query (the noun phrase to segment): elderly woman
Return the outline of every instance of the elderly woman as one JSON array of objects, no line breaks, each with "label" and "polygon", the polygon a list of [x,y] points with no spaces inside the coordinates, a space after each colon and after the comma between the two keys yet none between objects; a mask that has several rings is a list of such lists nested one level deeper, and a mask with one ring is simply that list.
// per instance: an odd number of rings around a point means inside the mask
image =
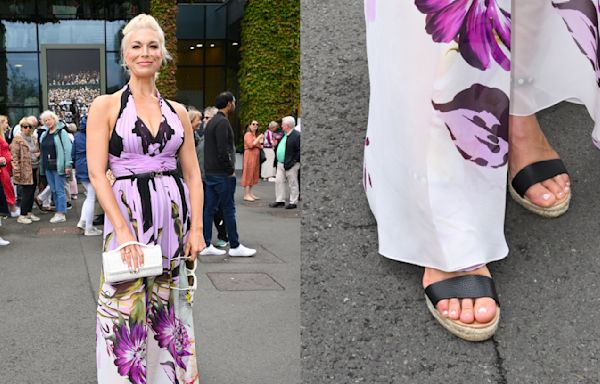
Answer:
[{"label": "elderly woman", "polygon": [[53,201],[55,202],[56,210],[54,216],[50,219],[50,223],[58,223],[66,221],[67,200],[65,190],[65,178],[70,176],[72,167],[71,152],[72,145],[67,132],[63,123],[59,121],[57,116],[54,112],[48,111],[44,111],[41,116],[42,122],[48,129],[41,136],[39,141],[41,149],[40,174],[45,175],[52,192]]},{"label": "elderly woman", "polygon": [[[104,252],[120,248],[120,259],[132,269],[138,269],[144,262],[144,255],[139,245],[128,242],[160,245],[163,257],[162,274],[149,278],[140,278],[118,284],[106,282],[103,274],[97,308],[97,378],[99,384],[118,383],[199,383],[198,378],[193,319],[189,281],[183,274],[190,276],[188,264],[193,262],[204,247],[202,217],[203,191],[190,120],[184,106],[161,97],[155,83],[157,72],[170,55],[166,49],[164,32],[152,16],[141,14],[132,19],[124,28],[121,44],[122,59],[130,74],[128,84],[114,94],[98,96],[90,107],[87,123],[87,147],[88,173],[106,217],[104,228]],[[106,176],[107,163],[116,180],[112,186]],[[183,180],[176,169],[177,157],[181,164]]]},{"label": "elderly woman", "polygon": [[39,221],[40,219],[32,213],[35,191],[38,177],[40,150],[37,139],[32,134],[32,124],[28,118],[24,118],[19,122],[20,134],[15,136],[10,146],[12,160],[13,176],[13,182],[17,185],[21,186],[21,201],[20,210],[21,214],[16,221],[22,224],[30,224],[34,221]]}]

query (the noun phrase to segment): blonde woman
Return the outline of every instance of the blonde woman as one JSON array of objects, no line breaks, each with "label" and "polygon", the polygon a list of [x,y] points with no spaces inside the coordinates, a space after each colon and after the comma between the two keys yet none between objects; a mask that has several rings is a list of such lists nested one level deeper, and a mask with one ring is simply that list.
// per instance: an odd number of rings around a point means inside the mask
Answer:
[{"label": "blonde woman", "polygon": [[[193,295],[189,284],[187,264],[194,261],[205,245],[202,236],[202,209],[203,193],[192,128],[186,110],[182,105],[162,98],[155,85],[155,79],[162,64],[169,58],[162,29],[152,16],[141,14],[132,19],[124,28],[121,46],[122,61],[131,75],[128,84],[116,93],[96,98],[90,108],[87,123],[87,156],[89,177],[105,213],[104,251],[112,250],[129,241],[160,245],[163,253],[163,274],[152,278],[143,278],[118,284],[106,283],[102,275],[97,308],[97,376],[99,384],[128,382],[135,383],[198,383],[198,377],[191,303]],[[120,251],[121,259],[133,269],[138,269],[145,261],[138,245],[127,245]],[[112,187],[106,176],[106,164],[116,179]],[[176,156],[181,163],[183,180],[177,174]]]},{"label": "blonde woman", "polygon": [[12,159],[13,177],[13,182],[21,187],[22,192],[20,209],[21,215],[17,218],[17,222],[23,224],[30,224],[34,221],[39,221],[40,219],[32,213],[35,192],[37,184],[40,161],[40,150],[37,139],[32,133],[33,128],[28,118],[22,118],[19,123],[20,130],[20,134],[15,136],[10,146]]}]

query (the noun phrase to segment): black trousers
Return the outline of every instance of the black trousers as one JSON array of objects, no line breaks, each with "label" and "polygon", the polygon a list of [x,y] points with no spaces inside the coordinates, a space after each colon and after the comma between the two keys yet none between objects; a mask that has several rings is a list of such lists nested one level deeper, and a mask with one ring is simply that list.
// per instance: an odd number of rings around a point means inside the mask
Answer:
[{"label": "black trousers", "polygon": [[33,169],[33,177],[34,183],[31,185],[21,185],[21,201],[20,205],[21,215],[26,215],[32,212],[33,205],[35,193],[37,186],[36,181],[37,183],[37,177],[38,169]]}]

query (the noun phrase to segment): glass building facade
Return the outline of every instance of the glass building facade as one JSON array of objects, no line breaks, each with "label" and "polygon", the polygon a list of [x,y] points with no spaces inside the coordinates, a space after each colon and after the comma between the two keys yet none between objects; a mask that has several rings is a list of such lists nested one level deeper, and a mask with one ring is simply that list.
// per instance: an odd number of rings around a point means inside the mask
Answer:
[{"label": "glass building facade", "polygon": [[[115,92],[127,82],[127,76],[120,63],[121,30],[127,21],[139,13],[150,13],[150,1],[67,0],[57,1],[36,0],[24,1],[0,1],[0,114],[7,114],[12,126],[23,116],[39,113],[48,108],[68,112],[71,102],[76,100],[83,109],[98,94]],[[213,104],[215,95],[226,89],[238,94],[237,72],[239,67],[240,28],[245,0],[178,2],[177,27],[178,48],[177,93],[176,100],[200,109]]]}]

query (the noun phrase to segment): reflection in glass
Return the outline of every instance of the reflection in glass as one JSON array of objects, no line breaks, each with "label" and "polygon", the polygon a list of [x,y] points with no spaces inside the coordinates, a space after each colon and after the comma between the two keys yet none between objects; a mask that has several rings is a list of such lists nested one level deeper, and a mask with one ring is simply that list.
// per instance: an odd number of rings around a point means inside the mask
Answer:
[{"label": "reflection in glass", "polygon": [[38,117],[41,111],[36,105],[31,107],[9,107],[7,110],[7,114],[10,126],[14,126],[24,117],[33,115]]},{"label": "reflection in glass", "polygon": [[192,105],[199,109],[204,108],[202,87],[203,89],[204,81],[202,67],[179,67],[176,74],[177,80],[177,101],[187,105]]},{"label": "reflection in glass", "polygon": [[177,21],[176,19],[177,30],[176,34],[178,39],[204,39],[204,32],[205,6],[193,4],[180,4],[178,7]]},{"label": "reflection in glass", "polygon": [[37,51],[36,36],[36,24],[32,23],[12,22],[2,21],[3,26],[0,26],[0,50],[4,49],[8,51]]},{"label": "reflection in glass", "polygon": [[202,65],[204,56],[205,45],[204,41],[200,40],[177,40],[177,61],[178,65]]},{"label": "reflection in glass", "polygon": [[7,98],[6,103],[10,105],[31,106],[35,106],[39,105],[39,82],[38,57],[38,53],[16,53],[14,54],[7,54],[6,70],[7,80]]},{"label": "reflection in glass", "polygon": [[125,70],[120,64],[120,53],[114,52],[107,52],[106,55],[106,63],[107,81],[106,92],[109,94],[113,93],[117,91],[124,86],[127,81],[127,75]]},{"label": "reflection in glass", "polygon": [[226,29],[227,25],[226,14],[227,10],[226,6],[222,5],[210,5],[206,7],[206,39],[226,39]]},{"label": "reflection in glass", "polygon": [[31,0],[27,1],[19,0],[9,0],[0,2],[0,19],[15,19],[35,15],[35,2]]},{"label": "reflection in glass", "polygon": [[104,21],[76,20],[64,20],[58,23],[48,23],[39,25],[39,34],[40,46],[43,44],[104,44]]},{"label": "reflection in glass", "polygon": [[225,41],[218,41],[214,40],[212,41],[206,41],[206,54],[205,58],[206,62],[206,65],[225,65],[225,48],[224,50]]},{"label": "reflection in glass", "polygon": [[122,29],[125,25],[127,21],[118,20],[120,21],[106,21],[106,49],[110,51],[114,50],[119,52],[122,36]]},{"label": "reflection in glass", "polygon": [[215,98],[219,93],[224,91],[226,86],[225,79],[225,67],[206,67],[205,70],[205,103],[208,105],[213,105]]}]

